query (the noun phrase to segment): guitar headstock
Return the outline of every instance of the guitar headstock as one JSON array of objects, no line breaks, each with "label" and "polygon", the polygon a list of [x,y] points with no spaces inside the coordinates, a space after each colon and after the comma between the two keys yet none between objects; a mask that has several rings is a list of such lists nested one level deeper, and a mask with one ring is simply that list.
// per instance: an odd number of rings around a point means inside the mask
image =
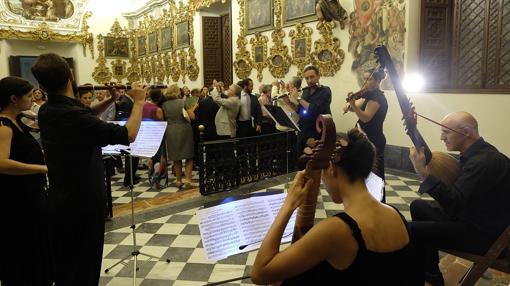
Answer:
[{"label": "guitar headstock", "polygon": [[316,125],[317,131],[321,133],[321,140],[307,139],[307,146],[304,151],[304,154],[300,157],[300,161],[306,161],[306,167],[305,174],[308,178],[309,172],[316,170],[326,169],[329,165],[331,158],[336,146],[336,128],[331,115],[322,114],[317,118]]}]

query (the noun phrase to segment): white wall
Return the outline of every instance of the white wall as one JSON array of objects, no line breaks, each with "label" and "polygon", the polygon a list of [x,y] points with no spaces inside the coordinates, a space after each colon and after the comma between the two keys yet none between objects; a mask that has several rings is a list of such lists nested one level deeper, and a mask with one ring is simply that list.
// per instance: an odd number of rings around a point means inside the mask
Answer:
[{"label": "white wall", "polygon": [[[510,134],[503,125],[510,122],[510,113],[506,110],[510,103],[510,95],[496,94],[461,94],[417,93],[415,94],[408,94],[412,99],[418,113],[439,121],[450,112],[462,110],[472,113],[479,120],[480,133],[485,139],[494,145],[504,153],[510,156]],[[333,93],[331,108],[338,132],[344,132],[355,125],[356,117],[352,113],[342,116],[342,109],[345,104],[346,94],[350,91],[356,91],[360,88],[356,80],[355,74],[351,70],[353,59],[352,55],[347,51],[349,36],[347,29],[341,30],[338,26],[332,33],[341,40],[341,47],[347,55],[341,69],[334,77],[321,77],[321,83],[331,87]],[[406,13],[406,72],[419,71],[418,48],[419,49],[420,1],[407,0]],[[411,142],[405,133],[401,119],[402,115],[394,91],[385,91],[389,106],[387,117],[384,126],[384,130],[388,144],[402,146],[410,146]],[[418,120],[418,128],[429,145],[434,150],[446,150],[439,138],[440,128],[431,123]],[[239,24],[238,19],[233,17],[233,36],[234,54],[237,49],[236,42],[239,32]],[[353,1],[347,0],[339,0],[340,3],[349,13],[354,10]],[[320,36],[316,28],[316,22],[305,24],[313,29],[312,40],[312,50],[314,41]],[[274,79],[267,68],[263,72],[263,84],[271,83]],[[297,70],[296,66],[291,66],[290,71],[283,80],[288,80],[295,75]],[[290,39],[287,34],[293,27],[284,28],[286,35],[284,42],[289,48],[290,54]],[[255,82],[255,91],[258,87],[257,72],[253,70],[250,76]],[[239,8],[237,1],[233,1],[233,15],[239,15]],[[270,36],[271,31],[262,33],[269,37],[268,50],[273,45]],[[234,72],[234,81],[239,80]],[[251,47],[248,43],[247,49],[251,52]]]}]

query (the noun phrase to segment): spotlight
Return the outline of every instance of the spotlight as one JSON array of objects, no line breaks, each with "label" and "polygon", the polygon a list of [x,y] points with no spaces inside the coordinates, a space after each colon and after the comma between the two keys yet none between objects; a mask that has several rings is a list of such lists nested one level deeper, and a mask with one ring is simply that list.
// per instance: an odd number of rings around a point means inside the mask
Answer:
[{"label": "spotlight", "polygon": [[418,73],[410,73],[405,76],[405,77],[402,82],[402,85],[404,89],[408,92],[417,92],[423,90],[423,89],[425,85],[425,81],[422,75]]}]

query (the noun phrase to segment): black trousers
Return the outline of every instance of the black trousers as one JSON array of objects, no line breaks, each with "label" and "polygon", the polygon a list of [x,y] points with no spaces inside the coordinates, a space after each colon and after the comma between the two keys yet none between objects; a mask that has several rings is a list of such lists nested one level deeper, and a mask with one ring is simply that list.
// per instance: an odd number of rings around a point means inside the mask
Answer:
[{"label": "black trousers", "polygon": [[55,272],[55,286],[79,285],[98,285],[100,276],[102,257],[104,238],[104,212],[102,208],[94,212],[90,211],[80,214],[72,214],[59,212],[55,212],[52,217],[53,225],[52,237],[53,243],[53,252]]},{"label": "black trousers", "polygon": [[252,121],[250,120],[246,120],[248,121],[237,121],[237,128],[236,137],[240,138],[244,137],[248,137],[255,136],[257,135],[256,130],[256,129],[252,127]]},{"label": "black trousers", "polygon": [[452,219],[444,212],[436,201],[427,201],[419,199],[412,202],[410,208],[412,220],[409,224],[410,237],[412,242],[424,252],[425,260],[425,271],[429,273],[436,273],[440,270],[438,266],[439,260],[438,249],[446,249],[467,252],[480,255],[484,255],[488,249],[500,234],[490,233],[482,229],[471,223]]}]

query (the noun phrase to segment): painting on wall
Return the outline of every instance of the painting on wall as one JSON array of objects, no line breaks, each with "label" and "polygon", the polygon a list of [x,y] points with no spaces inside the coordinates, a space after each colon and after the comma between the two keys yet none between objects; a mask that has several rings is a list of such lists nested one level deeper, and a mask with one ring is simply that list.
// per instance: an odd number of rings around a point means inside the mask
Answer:
[{"label": "painting on wall", "polygon": [[176,48],[183,48],[188,47],[190,42],[189,37],[189,25],[188,21],[184,21],[176,24]]},{"label": "painting on wall", "polygon": [[274,18],[273,7],[273,1],[263,0],[245,0],[245,24],[248,34],[264,31],[271,30],[273,27]]},{"label": "painting on wall", "polygon": [[255,53],[254,54],[254,58],[256,63],[260,63],[264,62],[263,53],[263,46],[258,46],[254,48]]},{"label": "painting on wall", "polygon": [[128,58],[129,56],[129,51],[128,38],[106,37],[104,37],[105,57],[110,58]]},{"label": "painting on wall", "polygon": [[160,30],[161,42],[161,51],[171,50],[173,45],[173,41],[172,39],[173,35],[172,31],[172,27],[165,27]]},{"label": "painting on wall", "polygon": [[[387,47],[398,73],[403,73],[404,61],[404,45],[406,28],[405,27],[405,19],[406,9],[404,0],[390,0],[386,1],[374,0],[354,0],[355,10],[350,15],[350,25],[349,29],[350,39],[348,47],[348,51],[353,55],[354,59],[351,70],[356,73],[359,85],[362,86],[364,81],[363,73],[377,66],[376,60],[373,52],[377,45],[383,44]],[[391,89],[391,81],[385,80],[382,85],[382,89]]]},{"label": "painting on wall", "polygon": [[297,22],[302,22],[300,23],[308,22],[316,20],[316,9],[315,11],[316,4],[316,0],[283,0],[283,22],[285,26],[291,25]]},{"label": "painting on wall", "polygon": [[307,56],[307,52],[306,39],[304,38],[300,38],[302,39],[296,39],[295,42],[295,53],[294,57],[297,58],[303,58]]},{"label": "painting on wall", "polygon": [[158,39],[157,32],[153,32],[149,34],[148,35],[148,51],[150,54],[157,53],[158,51]]},{"label": "painting on wall", "polygon": [[26,19],[32,20],[49,21],[56,22],[62,19],[67,19],[72,17],[75,12],[75,8],[73,2],[70,0],[34,0],[30,1],[24,0],[3,0],[6,5],[5,5],[9,11],[15,14],[20,15]]},{"label": "painting on wall", "polygon": [[146,37],[144,36],[140,36],[137,38],[138,56],[142,56],[146,55]]}]

